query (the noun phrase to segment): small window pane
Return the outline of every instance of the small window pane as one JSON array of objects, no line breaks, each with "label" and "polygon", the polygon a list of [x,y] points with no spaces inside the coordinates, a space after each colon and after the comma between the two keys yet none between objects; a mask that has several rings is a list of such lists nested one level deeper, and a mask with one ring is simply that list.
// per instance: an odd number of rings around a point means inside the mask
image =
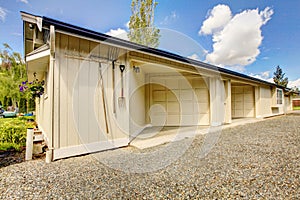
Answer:
[{"label": "small window pane", "polygon": [[277,104],[283,104],[283,91],[281,89],[277,89]]}]

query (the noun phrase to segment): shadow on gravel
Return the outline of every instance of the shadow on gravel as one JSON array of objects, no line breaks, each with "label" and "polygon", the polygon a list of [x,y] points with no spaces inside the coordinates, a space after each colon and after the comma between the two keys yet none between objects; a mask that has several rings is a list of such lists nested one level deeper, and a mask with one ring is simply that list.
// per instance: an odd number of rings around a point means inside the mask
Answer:
[{"label": "shadow on gravel", "polygon": [[0,151],[0,168],[3,167],[5,167],[13,164],[20,163],[25,161],[25,150],[23,150],[20,152],[19,152],[15,150],[8,150],[6,151]]},{"label": "shadow on gravel", "polygon": [[300,110],[296,110],[298,111],[293,111],[287,114],[288,115],[296,116],[300,116]]},{"label": "shadow on gravel", "polygon": [[[0,151],[0,168],[9,166],[15,164],[20,163],[25,161],[25,154],[26,150],[24,148],[23,150],[19,152],[15,150]],[[33,156],[33,160],[40,159],[42,159],[46,156],[43,154],[39,154],[41,155],[35,155]]]}]

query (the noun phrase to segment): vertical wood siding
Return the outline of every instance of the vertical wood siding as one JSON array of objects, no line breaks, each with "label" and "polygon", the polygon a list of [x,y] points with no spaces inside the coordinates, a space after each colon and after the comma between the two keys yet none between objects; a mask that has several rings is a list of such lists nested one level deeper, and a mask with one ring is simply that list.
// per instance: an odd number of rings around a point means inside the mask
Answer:
[{"label": "vertical wood siding", "polygon": [[[92,143],[94,142],[109,141],[120,138],[125,138],[129,136],[125,133],[128,129],[128,111],[119,109],[116,115],[112,115],[112,76],[111,63],[101,63],[102,74],[105,91],[104,95],[107,106],[107,116],[109,128],[109,133],[106,134],[104,112],[102,100],[103,95],[100,85],[100,77],[99,62],[88,59],[80,59],[80,57],[88,57],[92,54],[104,58],[108,56],[108,47],[105,45],[63,34],[57,34],[56,39],[56,64],[58,67],[59,75],[55,81],[58,85],[59,89],[55,90],[58,97],[59,105],[59,109],[55,116],[57,123],[54,125],[60,127],[56,131],[55,148],[60,148]],[[119,83],[120,75],[118,66],[115,71]],[[125,63],[124,59],[119,59],[119,62]]]}]

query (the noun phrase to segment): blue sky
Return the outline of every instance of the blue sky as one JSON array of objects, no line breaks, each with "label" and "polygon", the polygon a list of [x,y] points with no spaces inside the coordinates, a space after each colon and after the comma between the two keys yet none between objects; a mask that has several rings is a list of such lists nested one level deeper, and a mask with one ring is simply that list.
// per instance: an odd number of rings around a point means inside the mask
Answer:
[{"label": "blue sky", "polygon": [[[232,69],[250,75],[269,80],[272,76],[276,66],[280,64],[290,81],[290,85],[300,87],[300,57],[299,53],[300,45],[300,0],[283,1],[277,0],[227,0],[191,1],[160,0],[155,12],[155,25],[162,30],[162,40],[160,48],[184,55],[189,57]],[[23,0],[0,0],[0,43],[7,43],[16,51],[23,53],[22,30],[22,22],[19,11],[24,11],[38,15],[49,17],[69,23],[116,36],[128,30],[126,25],[131,14],[130,6],[131,0],[112,0],[108,1],[100,0]],[[202,49],[206,54],[200,54]]]}]

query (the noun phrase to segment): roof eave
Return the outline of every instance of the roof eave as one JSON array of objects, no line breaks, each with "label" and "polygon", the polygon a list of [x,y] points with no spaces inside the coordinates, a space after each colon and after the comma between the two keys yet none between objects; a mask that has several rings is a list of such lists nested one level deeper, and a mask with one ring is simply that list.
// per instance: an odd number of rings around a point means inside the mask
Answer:
[{"label": "roof eave", "polygon": [[[219,72],[227,75],[234,76],[260,83],[275,87],[284,88],[284,87],[259,79],[240,73],[206,63],[188,58],[172,53],[166,51],[145,46],[128,41],[101,33],[80,27],[46,17],[42,17],[43,25],[49,26],[54,24],[55,29],[70,33],[79,35],[96,40],[101,41],[105,41],[112,44],[124,47],[125,48],[143,52],[145,53],[162,56],[163,57],[193,65],[202,68]],[[25,12],[21,12],[22,19],[24,15],[28,19],[39,18],[41,16],[36,16]]]}]

